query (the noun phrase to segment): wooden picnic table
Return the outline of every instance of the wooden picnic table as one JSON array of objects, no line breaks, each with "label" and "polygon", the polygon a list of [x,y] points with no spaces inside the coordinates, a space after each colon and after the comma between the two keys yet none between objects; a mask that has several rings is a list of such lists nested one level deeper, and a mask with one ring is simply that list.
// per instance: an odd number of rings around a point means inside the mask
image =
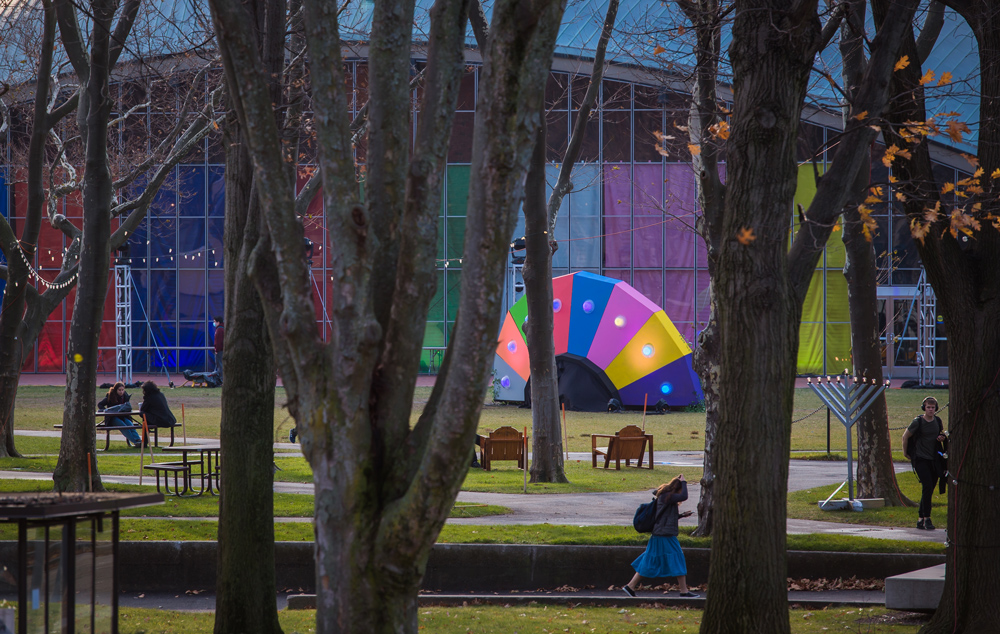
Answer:
[{"label": "wooden picnic table", "polygon": [[[109,418],[136,416],[141,420],[142,415],[140,411],[136,410],[129,411],[99,411],[95,412],[97,432],[106,431],[106,443],[103,451],[109,450],[110,446],[111,431],[119,431],[123,429],[134,429],[141,434],[141,424],[133,426],[116,424],[112,425],[106,424]],[[149,430],[152,434],[154,439],[153,447],[158,447],[158,428],[154,426],[150,426]],[[170,427],[170,445],[173,446],[175,442],[174,430],[179,424]],[[56,429],[63,429],[63,424],[57,424],[52,426]]]},{"label": "wooden picnic table", "polygon": [[[162,448],[165,451],[178,452],[182,454],[181,463],[200,466],[201,489],[196,495],[200,495],[207,492],[212,495],[217,495],[221,489],[220,482],[221,446],[219,442],[171,446]],[[199,453],[198,459],[188,459],[188,454]]]}]

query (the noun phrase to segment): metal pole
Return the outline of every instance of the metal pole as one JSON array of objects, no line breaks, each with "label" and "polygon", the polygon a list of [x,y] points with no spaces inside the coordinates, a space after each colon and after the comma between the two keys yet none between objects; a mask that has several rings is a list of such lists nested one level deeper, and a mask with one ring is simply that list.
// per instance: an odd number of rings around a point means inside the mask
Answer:
[{"label": "metal pole", "polygon": [[846,427],[847,445],[848,477],[849,500],[854,500],[853,491],[853,472],[852,449],[851,426]]},{"label": "metal pole", "polygon": [[826,418],[827,444],[827,454],[829,455],[831,452],[831,413],[829,407],[827,407]]}]

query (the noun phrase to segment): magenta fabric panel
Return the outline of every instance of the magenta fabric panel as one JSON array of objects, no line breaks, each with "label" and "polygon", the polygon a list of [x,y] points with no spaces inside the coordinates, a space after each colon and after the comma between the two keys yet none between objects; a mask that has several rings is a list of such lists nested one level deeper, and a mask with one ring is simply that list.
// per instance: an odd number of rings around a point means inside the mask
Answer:
[{"label": "magenta fabric panel", "polygon": [[604,216],[627,216],[631,214],[631,176],[628,164],[606,164],[603,168],[604,202]]},{"label": "magenta fabric panel", "polygon": [[604,267],[631,267],[632,242],[631,221],[630,217],[613,216],[604,218]]},{"label": "magenta fabric panel", "polygon": [[662,167],[658,164],[652,165],[635,165],[634,170],[634,182],[633,225],[635,229],[633,243],[634,261],[644,267],[661,267],[663,255],[663,238],[664,216],[662,210]]},{"label": "magenta fabric panel", "polygon": [[694,271],[665,271],[664,276],[665,295],[663,305],[663,309],[672,322],[693,322],[695,317],[694,305],[695,277]]},{"label": "magenta fabric panel", "polygon": [[633,275],[634,279],[632,286],[639,292],[658,307],[662,307],[663,294],[662,271],[635,270]]},{"label": "magenta fabric panel", "polygon": [[631,284],[630,271],[627,269],[623,270],[605,270],[602,276],[618,280]]},{"label": "magenta fabric panel", "polygon": [[699,240],[694,232],[697,193],[695,181],[690,164],[668,164],[665,166],[666,198],[664,207],[665,213],[666,250],[664,254],[664,266],[669,267],[693,267],[695,262],[695,242]]},{"label": "magenta fabric panel", "polygon": [[699,326],[699,330],[706,325],[710,317],[710,278],[708,269],[698,269],[697,273],[697,321]]},{"label": "magenta fabric panel", "polygon": [[617,284],[613,289],[587,357],[600,368],[605,369],[631,340],[659,308],[653,304],[634,289],[624,284]]}]

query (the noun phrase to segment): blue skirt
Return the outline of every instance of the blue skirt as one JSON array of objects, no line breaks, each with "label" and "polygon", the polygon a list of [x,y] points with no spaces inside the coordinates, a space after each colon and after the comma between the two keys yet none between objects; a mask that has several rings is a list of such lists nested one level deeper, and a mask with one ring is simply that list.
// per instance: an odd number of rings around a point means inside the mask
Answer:
[{"label": "blue skirt", "polygon": [[686,576],[687,572],[685,559],[676,536],[654,536],[650,537],[645,552],[633,562],[632,566],[639,575],[646,578],[660,578]]}]

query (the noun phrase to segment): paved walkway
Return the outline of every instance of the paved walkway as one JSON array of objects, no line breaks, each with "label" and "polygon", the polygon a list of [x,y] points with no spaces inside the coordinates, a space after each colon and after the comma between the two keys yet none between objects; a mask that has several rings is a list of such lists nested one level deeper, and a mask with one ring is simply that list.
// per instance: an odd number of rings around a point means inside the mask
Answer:
[{"label": "paved walkway", "polygon": [[[652,498],[649,492],[576,493],[552,494],[487,493],[461,491],[457,501],[478,504],[498,505],[511,509],[509,514],[471,518],[454,518],[447,521],[452,524],[493,525],[509,525],[550,524],[583,526],[606,525],[630,526],[636,506]],[[911,528],[884,527],[835,522],[789,519],[786,526],[789,534],[827,533],[902,540],[945,542],[944,530],[927,531]],[[846,478],[846,463],[836,461],[791,460],[789,468],[789,491],[796,491],[841,482]],[[703,451],[656,451],[653,460],[667,479],[687,468],[702,468]],[[700,484],[694,481],[689,483],[689,500],[681,505],[682,510],[691,510],[695,514],[680,521],[681,525],[692,526],[697,524],[697,503],[700,496]],[[314,490],[311,483],[274,482],[274,491],[284,493],[312,494]],[[50,480],[51,474],[14,471],[0,471],[0,478]],[[103,481],[126,484],[139,484],[138,476],[108,476],[102,476]],[[36,436],[59,436],[57,431],[15,431],[15,435]],[[569,460],[591,460],[588,452],[570,452]],[[274,518],[279,522],[310,522],[311,518]],[[297,449],[299,444],[275,443],[275,448],[284,450]],[[189,443],[212,442],[216,439],[188,438]],[[896,472],[902,472],[911,468],[905,463],[896,463]],[[831,512],[831,518],[840,513],[850,512]]]}]

